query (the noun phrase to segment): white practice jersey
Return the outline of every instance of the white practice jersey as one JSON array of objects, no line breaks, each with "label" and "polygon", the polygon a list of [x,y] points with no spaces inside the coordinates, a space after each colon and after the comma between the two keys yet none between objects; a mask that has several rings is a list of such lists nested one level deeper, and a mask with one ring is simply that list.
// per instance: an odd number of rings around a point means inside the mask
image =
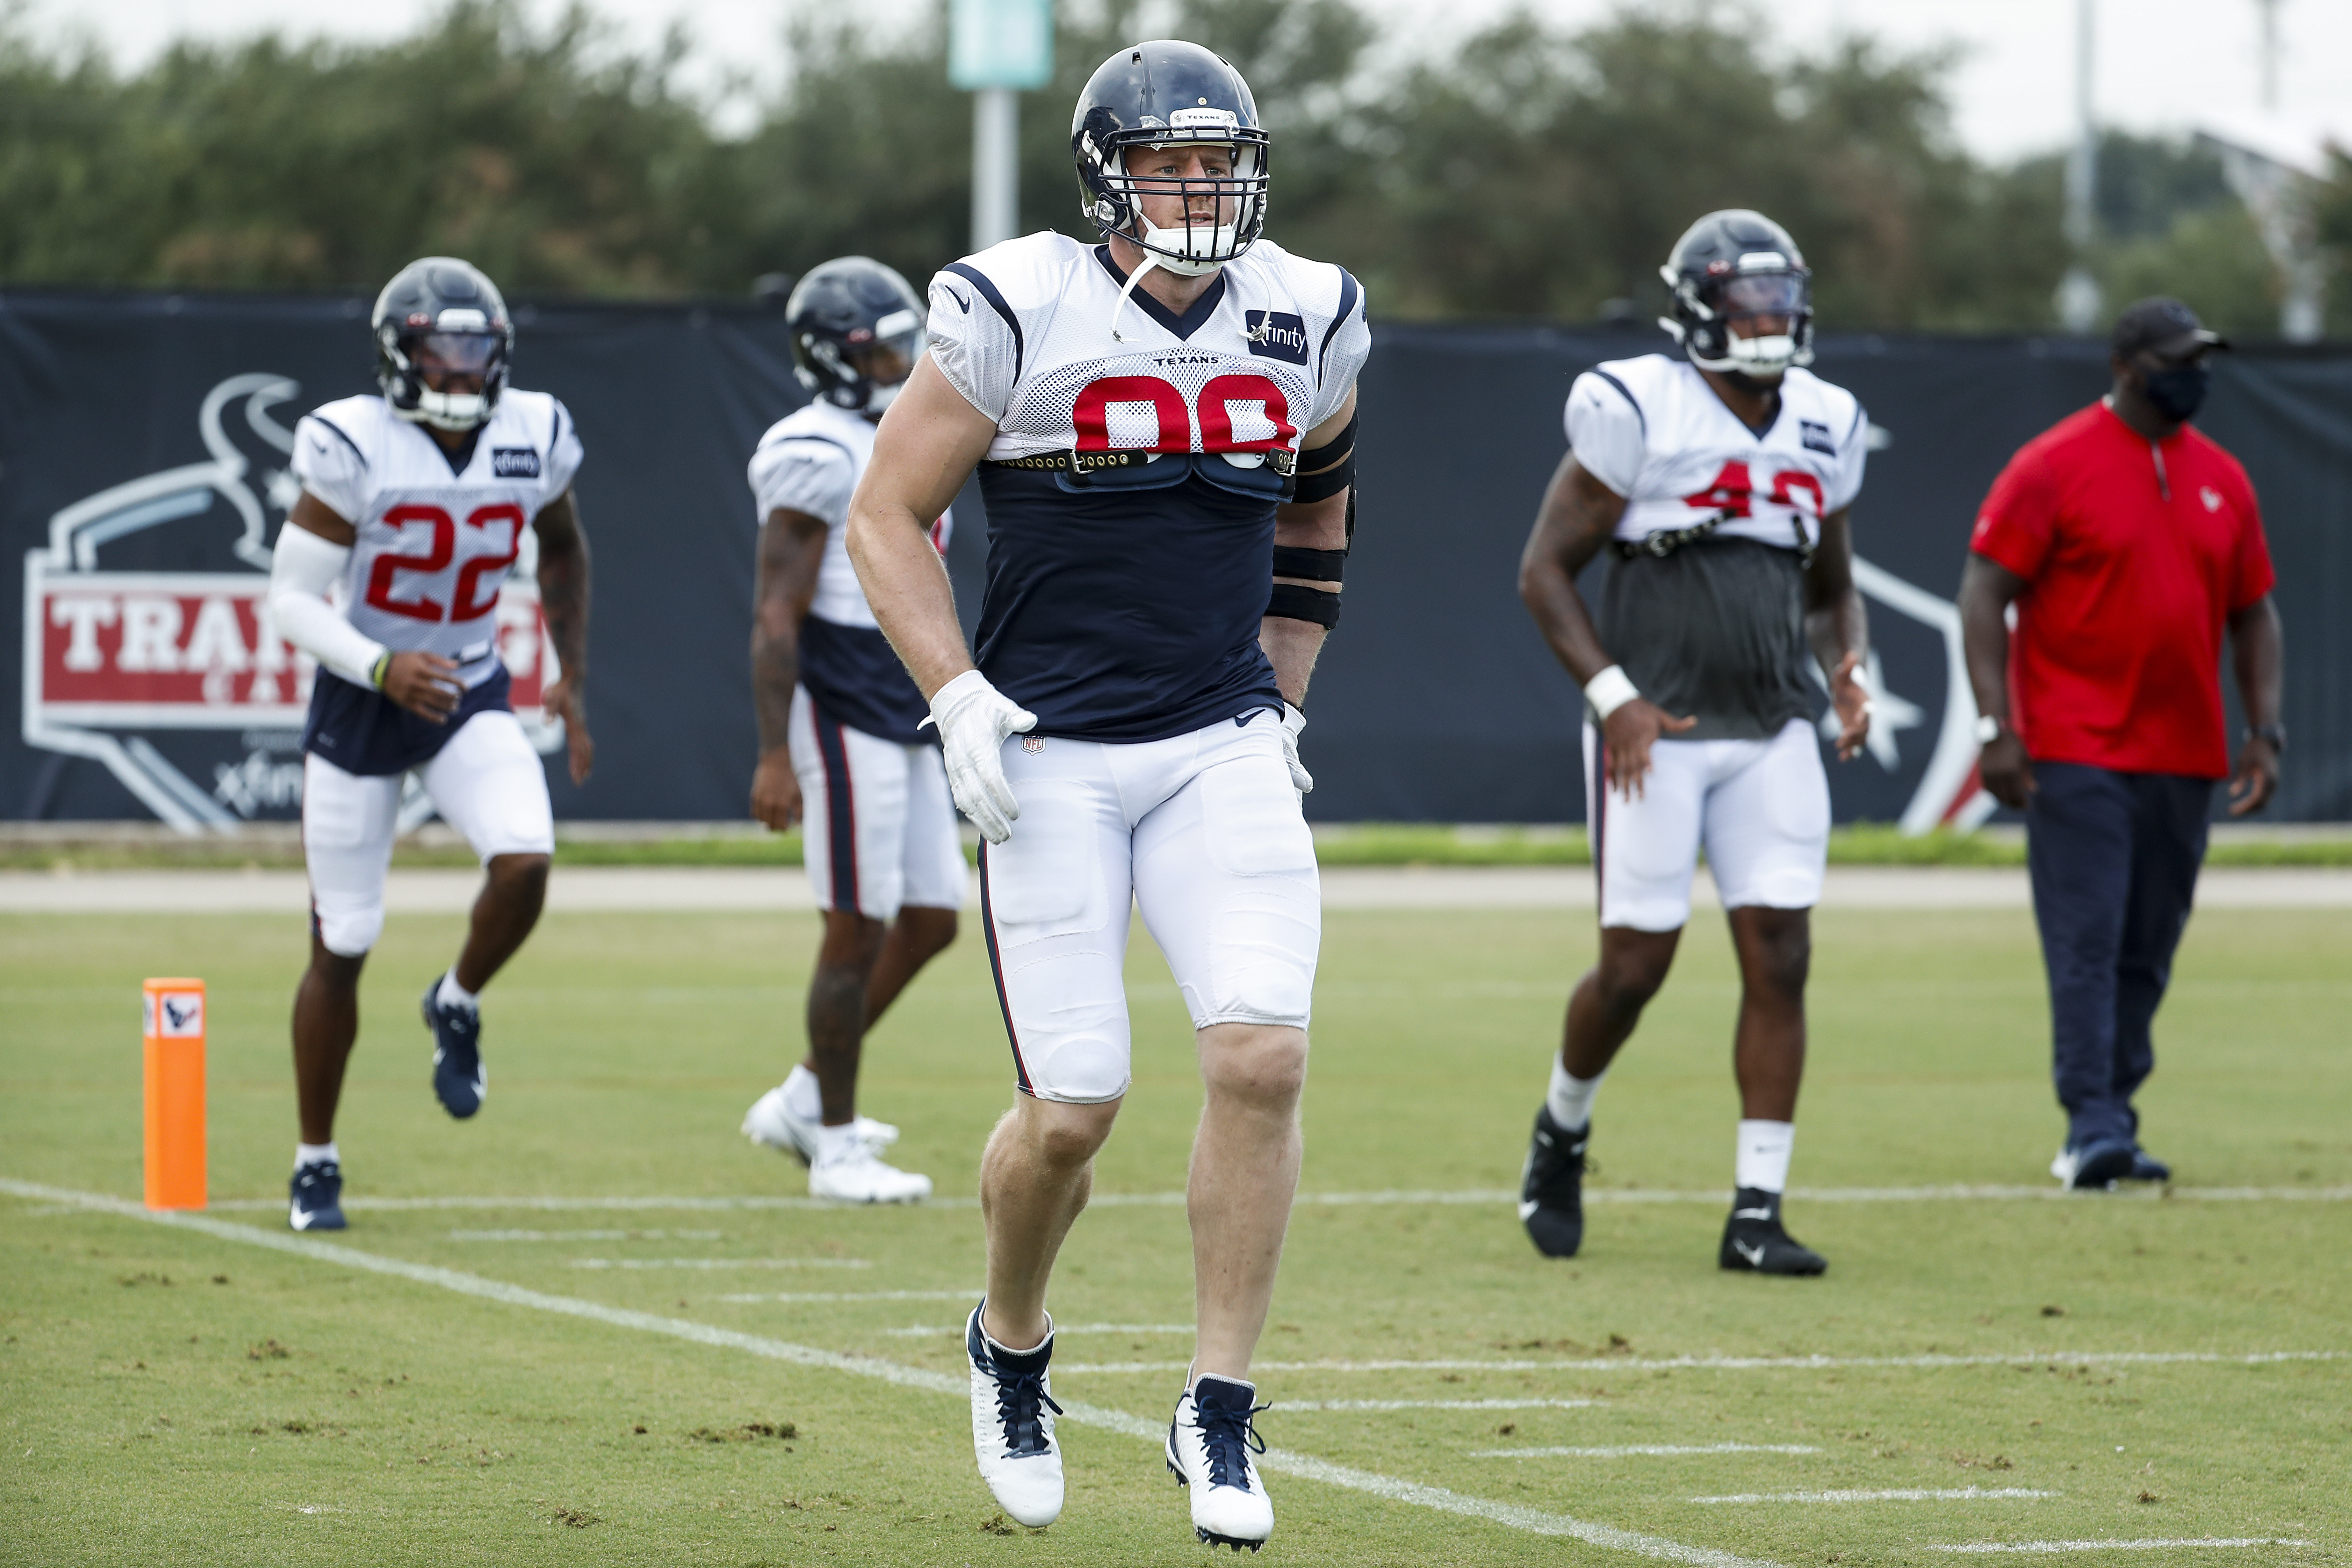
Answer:
[{"label": "white practice jersey", "polygon": [[499,670],[495,609],[502,585],[521,551],[524,533],[545,506],[566,492],[583,458],[583,447],[567,410],[551,395],[507,389],[459,468],[423,426],[399,417],[380,395],[355,396],[326,405],[299,422],[291,468],[303,488],[357,529],[357,540],[340,590],[340,609],[358,630],[391,649],[429,651],[457,661],[463,684],[477,688]]},{"label": "white practice jersey", "polygon": [[1270,447],[1297,448],[1303,434],[1326,421],[1342,404],[1370,349],[1361,291],[1342,268],[1298,258],[1263,238],[1222,269],[1191,310],[1180,318],[1138,288],[1121,307],[1122,279],[1106,248],[1043,231],[1000,245],[945,268],[929,288],[929,353],[952,385],[1000,426],[987,457],[1001,460],[1069,450],[1225,453],[1254,468]]},{"label": "white practice jersey", "polygon": [[1778,417],[1761,436],[1744,425],[1687,360],[1658,353],[1602,363],[1576,379],[1567,402],[1564,425],[1580,465],[1628,501],[1614,537],[1633,542],[1720,519],[1717,537],[1749,539],[1794,550],[1818,543],[1822,517],[1851,505],[1862,489],[1869,425],[1854,395],[1797,367],[1782,377]]},{"label": "white practice jersey", "polygon": [[[800,512],[823,521],[829,530],[810,614],[836,625],[866,628],[877,626],[845,548],[845,527],[850,501],[871,458],[876,426],[861,416],[824,403],[814,403],[780,420],[764,434],[750,463],[748,476],[760,521],[779,509]],[[929,531],[934,548],[945,554],[952,528],[951,512],[943,512]]]}]

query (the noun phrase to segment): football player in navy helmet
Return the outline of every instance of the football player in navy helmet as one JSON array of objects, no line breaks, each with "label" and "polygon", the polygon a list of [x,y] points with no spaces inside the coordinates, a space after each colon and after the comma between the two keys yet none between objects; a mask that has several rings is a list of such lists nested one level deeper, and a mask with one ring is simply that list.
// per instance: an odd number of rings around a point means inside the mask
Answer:
[{"label": "football player in navy helmet", "polygon": [[[805,867],[825,926],[805,1009],[808,1052],[783,1082],[752,1105],[741,1126],[746,1137],[793,1154],[808,1165],[811,1195],[849,1202],[915,1202],[931,1192],[929,1178],[887,1164],[877,1152],[898,1138],[896,1127],[856,1113],[863,1037],[917,972],[954,940],[968,875],[937,741],[922,730],[929,706],[877,626],[844,546],[850,500],[873,452],[876,423],[907,380],[924,347],[924,303],[896,270],[861,256],[825,262],[799,281],[785,310],[798,378],[814,401],[771,427],[753,454],[749,474],[760,522],[751,673],[761,751],[751,789],[751,815],[780,833],[806,818]],[[943,510],[930,529],[934,549],[945,550],[952,520]]]},{"label": "football player in navy helmet", "polygon": [[318,661],[306,730],[301,829],[313,909],[310,963],[297,992],[292,1026],[300,1131],[289,1218],[296,1230],[342,1227],[341,1173],[333,1127],[346,1061],[357,1037],[357,980],[383,926],[384,885],[404,777],[414,771],[440,815],[464,835],[485,866],[486,882],[457,961],[425,988],[421,1007],[435,1041],[433,1089],[452,1117],[471,1118],[487,1094],[478,994],[530,932],[541,910],[552,847],[551,813],[542,763],[513,711],[496,611],[509,574],[534,552],[538,592],[560,678],[545,685],[541,711],[565,725],[572,778],[584,782],[594,757],[584,710],[590,559],[571,484],[583,457],[578,431],[557,398],[507,386],[514,328],[499,289],[478,268],[453,258],[427,258],[404,268],[381,292],[372,319],[380,394],[331,402],[300,420],[290,468],[302,490],[274,546],[268,611],[278,633]]},{"label": "football player in navy helmet", "polygon": [[[1165,1450],[1202,1540],[1257,1548],[1273,1531],[1273,1511],[1255,1463],[1253,1357],[1273,1289],[1301,1154],[1298,1121],[1321,906],[1297,741],[1313,662],[1337,615],[1352,481],[1356,376],[1370,348],[1360,288],[1341,268],[1293,257],[1264,236],[1270,142],[1245,80],[1200,46],[1160,40],[1121,49],[1096,69],[1075,109],[1071,145],[1094,245],[1043,231],[950,264],[931,281],[929,351],[884,419],[849,521],[849,548],[877,619],[930,703],[956,801],[982,829],[982,921],[1009,1037],[1017,1090],[982,1161],[988,1293],[967,1319],[975,1458],[1000,1506],[1021,1523],[1050,1523],[1065,1500],[1050,1386],[1050,1272],[1131,1081],[1123,969],[1130,908],[1139,907],[1185,997],[1206,1094],[1189,1175],[1198,1330],[1192,1377],[1179,1394]],[[975,655],[967,646],[928,529],[976,467],[988,512],[990,561]]]},{"label": "football player in navy helmet", "polygon": [[[1559,658],[1585,690],[1588,817],[1599,881],[1600,959],[1575,987],[1524,1168],[1520,1216],[1537,1248],[1551,1257],[1574,1256],[1583,1238],[1580,1184],[1600,1080],[1665,976],[1690,911],[1690,888],[1702,846],[1728,920],[1743,977],[1734,1060],[1743,1106],[1734,1152],[1737,1194],[1717,1255],[1722,1268],[1780,1275],[1819,1275],[1826,1261],[1789,1236],[1780,1218],[1805,1050],[1811,909],[1822,889],[1831,809],[1814,716],[1820,685],[1830,689],[1839,757],[1852,758],[1868,736],[1866,616],[1852,574],[1851,509],[1862,488],[1870,423],[1853,395],[1811,374],[1811,274],[1792,237],[1760,213],[1732,209],[1702,216],[1678,241],[1663,270],[1672,313],[1660,321],[1681,351],[1601,363],[1573,383],[1564,418],[1570,448],[1548,489],[1520,565],[1521,595]],[[1577,574],[1604,551],[1612,557],[1597,621],[1577,589]]]}]

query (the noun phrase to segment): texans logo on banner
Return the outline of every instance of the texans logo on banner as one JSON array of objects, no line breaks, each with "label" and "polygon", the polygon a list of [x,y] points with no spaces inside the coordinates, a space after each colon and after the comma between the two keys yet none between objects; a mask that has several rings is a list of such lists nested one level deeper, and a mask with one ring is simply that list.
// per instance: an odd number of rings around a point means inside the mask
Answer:
[{"label": "texans logo on banner", "polygon": [[[234,375],[211,387],[195,412],[196,434],[210,459],[126,479],[54,513],[47,545],[26,554],[23,736],[31,746],[99,761],[159,818],[189,833],[299,813],[302,771],[299,742],[310,695],[315,663],[275,634],[265,605],[274,530],[300,491],[279,460],[293,452],[293,432],[273,414],[299,395],[298,383],[272,374]],[[540,692],[559,675],[540,608],[535,578],[535,534],[523,533],[520,560],[496,606],[496,628],[518,715],[543,753],[561,745],[561,729],[540,713]],[[104,552],[127,540],[163,529],[192,531],[191,548],[169,553],[231,559],[246,569],[215,571],[109,570]],[[403,831],[430,817],[430,803],[410,780],[401,807]],[[235,760],[222,760],[221,731],[236,737]]]}]

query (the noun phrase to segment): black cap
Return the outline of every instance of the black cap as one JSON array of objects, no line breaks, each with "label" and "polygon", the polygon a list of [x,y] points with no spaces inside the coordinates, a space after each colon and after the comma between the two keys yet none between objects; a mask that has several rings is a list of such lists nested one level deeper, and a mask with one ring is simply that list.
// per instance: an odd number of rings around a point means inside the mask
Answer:
[{"label": "black cap", "polygon": [[2134,302],[2121,312],[2115,326],[2111,345],[2114,354],[2126,357],[2150,349],[2167,357],[2177,357],[2200,347],[2227,350],[2231,346],[2222,336],[2204,328],[2194,311],[2179,300],[2168,297],[2153,297]]}]

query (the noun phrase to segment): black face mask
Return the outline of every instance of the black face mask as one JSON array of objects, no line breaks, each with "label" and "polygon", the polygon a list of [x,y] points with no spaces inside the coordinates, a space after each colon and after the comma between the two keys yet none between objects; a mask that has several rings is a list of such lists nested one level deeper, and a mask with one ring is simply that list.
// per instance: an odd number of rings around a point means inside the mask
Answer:
[{"label": "black face mask", "polygon": [[2198,363],[2143,373],[2144,392],[2154,408],[2168,420],[2178,424],[2192,418],[2206,399],[2210,374],[2203,363]]}]

